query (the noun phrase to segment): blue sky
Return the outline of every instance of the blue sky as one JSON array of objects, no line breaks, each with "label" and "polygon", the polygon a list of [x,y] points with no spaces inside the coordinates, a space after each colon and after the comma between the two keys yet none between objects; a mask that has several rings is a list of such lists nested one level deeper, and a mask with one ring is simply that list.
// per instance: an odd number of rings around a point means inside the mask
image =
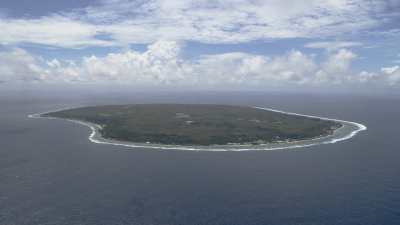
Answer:
[{"label": "blue sky", "polygon": [[394,0],[220,0],[153,0],[149,1],[111,0],[58,1],[38,0],[34,2],[25,0],[3,0],[0,5],[0,76],[1,83],[26,82],[67,83],[72,85],[79,82],[100,83],[122,83],[134,86],[170,86],[222,88],[220,87],[266,89],[274,87],[335,88],[397,88],[400,84],[400,1]]}]

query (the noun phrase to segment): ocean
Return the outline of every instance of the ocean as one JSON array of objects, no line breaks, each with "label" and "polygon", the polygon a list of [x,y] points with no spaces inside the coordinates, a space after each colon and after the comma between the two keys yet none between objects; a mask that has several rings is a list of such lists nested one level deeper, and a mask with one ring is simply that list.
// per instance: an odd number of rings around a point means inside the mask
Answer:
[{"label": "ocean", "polygon": [[[134,225],[293,225],[400,225],[400,149],[399,145],[400,97],[325,94],[321,95],[253,92],[202,92],[180,93],[176,92],[156,93],[136,92],[115,94],[78,94],[66,97],[62,95],[33,95],[22,92],[0,97],[0,225]],[[88,141],[90,128],[66,121],[27,118],[28,114],[75,106],[130,103],[209,103],[247,105],[272,108],[292,112],[346,120],[362,123],[369,128],[351,139],[338,143],[295,149],[268,151],[213,152],[146,149],[97,144]]]}]

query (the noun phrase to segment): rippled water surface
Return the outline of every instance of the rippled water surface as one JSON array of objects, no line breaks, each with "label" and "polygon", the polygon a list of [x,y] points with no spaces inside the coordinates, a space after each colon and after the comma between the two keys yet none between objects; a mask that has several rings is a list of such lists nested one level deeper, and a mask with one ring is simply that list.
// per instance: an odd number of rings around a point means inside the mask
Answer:
[{"label": "rippled water surface", "polygon": [[[171,224],[183,225],[216,224],[221,225],[252,224],[349,225],[398,225],[400,220],[400,149],[399,145],[400,99],[392,97],[368,97],[292,95],[253,93],[218,93],[168,94],[163,93],[158,95],[123,95],[117,96],[60,98],[56,97],[37,97],[22,95],[0,96],[0,225],[51,224],[115,225],[126,224]],[[287,111],[335,118],[364,123],[369,129],[346,142],[289,150],[237,152],[205,152],[135,149],[118,146],[94,144],[88,141],[89,128],[65,121],[29,119],[27,114],[67,107],[102,104],[147,103],[153,102],[184,103],[216,103],[254,105],[279,109]]]}]

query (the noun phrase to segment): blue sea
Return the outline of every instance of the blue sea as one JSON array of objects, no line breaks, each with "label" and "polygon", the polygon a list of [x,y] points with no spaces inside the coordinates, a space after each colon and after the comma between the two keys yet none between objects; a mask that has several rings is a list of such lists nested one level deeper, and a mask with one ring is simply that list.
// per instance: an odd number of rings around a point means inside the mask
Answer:
[{"label": "blue sea", "polygon": [[[150,93],[142,92],[95,94],[85,93],[70,95],[37,95],[26,92],[16,92],[0,96],[0,225],[213,225],[400,225],[400,97],[388,96],[341,95],[327,94],[323,95],[256,92],[171,92]],[[275,108],[280,110],[359,122],[369,128],[349,140],[337,143],[296,149],[269,151],[213,152],[163,150],[132,148],[118,146],[95,144],[87,140],[91,129],[81,125],[60,120],[29,119],[28,114],[73,106],[130,103],[212,103],[246,105]]]}]

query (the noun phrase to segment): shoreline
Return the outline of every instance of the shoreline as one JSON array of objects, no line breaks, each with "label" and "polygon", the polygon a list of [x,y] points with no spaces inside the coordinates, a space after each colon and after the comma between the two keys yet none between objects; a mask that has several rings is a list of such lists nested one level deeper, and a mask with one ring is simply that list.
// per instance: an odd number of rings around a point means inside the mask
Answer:
[{"label": "shoreline", "polygon": [[[221,145],[199,146],[188,146],[170,145],[138,143],[114,140],[112,139],[107,139],[102,137],[99,131],[102,127],[100,125],[84,121],[69,119],[55,117],[41,116],[44,114],[77,108],[79,107],[66,107],[60,109],[39,113],[29,114],[27,118],[56,119],[68,121],[89,127],[91,132],[88,138],[92,143],[100,144],[104,144],[134,148],[144,148],[164,150],[175,150],[198,151],[259,151],[278,150],[302,148],[326,144],[332,144],[350,139],[359,133],[359,132],[367,130],[366,126],[360,123],[355,122],[316,116],[282,111],[270,108],[260,107],[251,107],[257,109],[281,113],[283,114],[299,116],[337,122],[342,124],[342,126],[334,130],[332,134],[317,137],[312,139],[296,140],[288,142],[270,143],[267,144],[253,145],[240,144],[236,145]],[[336,134],[346,128],[352,125],[358,129],[353,129],[345,135]],[[335,134],[339,136],[335,138]]]},{"label": "shoreline", "polygon": [[[320,117],[312,115],[308,115],[296,113],[288,112],[277,110],[271,108],[253,107],[255,108],[281,113],[288,115],[292,115],[301,116],[309,118],[319,118],[317,119],[332,121],[341,123],[343,126],[343,123],[345,123],[353,125],[358,127],[359,128],[348,135],[350,137],[342,137],[345,139],[339,139],[331,143],[335,143],[340,141],[349,139],[355,136],[359,132],[367,130],[367,127],[364,125],[360,123],[349,121],[337,119],[330,118],[324,117]],[[335,129],[334,133],[336,131]]]}]

